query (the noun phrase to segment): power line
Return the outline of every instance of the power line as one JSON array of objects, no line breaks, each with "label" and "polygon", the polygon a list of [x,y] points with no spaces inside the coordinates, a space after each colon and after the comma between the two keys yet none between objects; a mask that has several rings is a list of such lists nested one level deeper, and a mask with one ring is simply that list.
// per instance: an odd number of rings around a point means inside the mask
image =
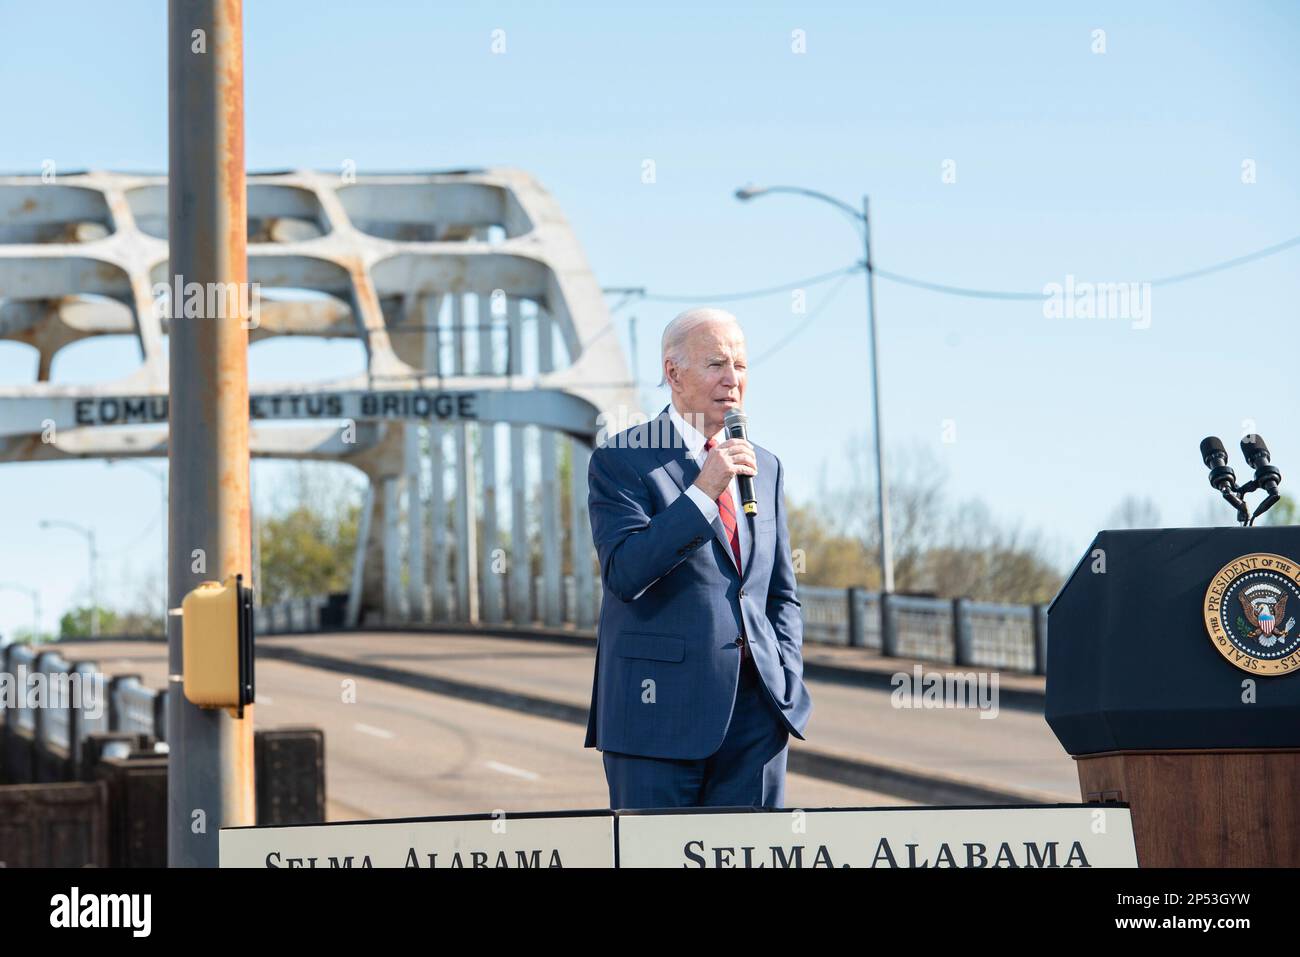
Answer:
[{"label": "power line", "polygon": [[806,330],[818,315],[822,313],[836,297],[851,275],[846,273],[837,284],[828,291],[823,299],[805,318],[799,325],[776,343],[750,362],[751,366],[756,365],[782,349],[791,341]]},{"label": "power line", "polygon": [[[1041,300],[1047,295],[1043,292],[1021,292],[973,289],[932,282],[891,272],[877,268],[875,274],[883,279],[944,294],[975,298],[1014,300]],[[1274,255],[1300,244],[1300,235],[1250,253],[1188,271],[1145,281],[1153,287],[1171,285],[1240,266]]]},{"label": "power line", "polygon": [[874,273],[882,279],[942,294],[973,298],[1008,300],[1042,300],[1046,295],[1042,292],[1016,292],[973,289],[932,282],[902,275],[875,268]]},{"label": "power line", "polygon": [[1273,255],[1286,249],[1300,244],[1300,236],[1296,236],[1275,245],[1238,257],[1198,269],[1183,273],[1156,279],[1150,281],[1152,286],[1173,284],[1212,273],[1229,269]]},{"label": "power line", "polygon": [[[842,280],[802,324],[751,364],[767,357],[803,331],[837,294],[845,279],[864,268],[861,262],[830,272],[763,289],[712,295],[670,295],[645,293],[641,288],[624,288],[604,290],[625,295],[625,299],[616,306],[615,310],[638,298],[653,301],[673,302],[730,301],[761,297],[827,282],[838,277]],[[1022,301],[1042,301],[1047,293],[980,289],[939,283],[875,268],[875,274],[885,280],[942,294],[970,298]],[[1188,271],[1148,280],[1151,286],[1171,285],[1245,265],[1274,255],[1300,245],[1300,235],[1247,254]],[[631,383],[623,382],[585,383],[588,388],[625,388]],[[612,323],[607,323],[597,335],[604,335],[611,331]],[[467,330],[478,329],[479,325],[465,324],[460,327]],[[430,326],[421,326],[399,331],[438,328]]]},{"label": "power line", "polygon": [[98,553],[98,559],[118,557],[131,551],[137,547],[158,527],[161,516],[156,516],[130,543],[125,546],[113,550]]},{"label": "power line", "polygon": [[649,301],[672,302],[720,302],[733,301],[751,298],[757,298],[825,282],[840,276],[862,270],[863,266],[860,261],[840,269],[776,286],[740,292],[716,294],[671,295],[647,293],[642,293],[640,298]]},{"label": "power line", "polygon": [[[1047,295],[1042,291],[1014,291],[971,288],[933,281],[877,268],[873,270],[880,279],[941,294],[969,298],[1022,301],[1041,301]],[[721,302],[755,298],[825,282],[840,276],[860,271],[864,268],[860,262],[842,269],[780,285],[762,289],[710,295],[674,295],[642,293],[640,298],[651,301],[674,302],[695,302],[706,301]],[[1275,255],[1300,244],[1300,235],[1247,254],[1188,271],[1148,280],[1151,286],[1171,285],[1228,270]],[[619,290],[630,297],[618,305],[624,305],[632,298],[627,290]]]}]

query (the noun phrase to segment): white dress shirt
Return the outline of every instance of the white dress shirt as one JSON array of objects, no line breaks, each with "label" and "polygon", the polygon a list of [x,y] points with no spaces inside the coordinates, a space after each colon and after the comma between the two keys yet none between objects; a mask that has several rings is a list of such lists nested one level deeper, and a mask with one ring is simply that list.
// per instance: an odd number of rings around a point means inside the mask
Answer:
[{"label": "white dress shirt", "polygon": [[[681,415],[670,401],[669,412],[671,421],[686,442],[688,455],[702,468],[708,454],[704,449],[708,440]],[[695,502],[706,519],[719,530],[725,533],[717,502],[709,498],[708,493],[692,483],[685,492]],[[750,530],[741,509],[737,478],[733,476],[728,487],[736,514],[737,529],[741,556],[748,555]],[[726,440],[726,429],[720,429],[713,437],[716,445]]]}]

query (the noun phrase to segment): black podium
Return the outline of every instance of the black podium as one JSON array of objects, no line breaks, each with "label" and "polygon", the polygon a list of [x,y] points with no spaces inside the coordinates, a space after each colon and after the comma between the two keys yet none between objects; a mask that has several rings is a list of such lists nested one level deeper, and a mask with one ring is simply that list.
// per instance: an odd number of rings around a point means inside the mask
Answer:
[{"label": "black podium", "polygon": [[1118,801],[1130,804],[1139,863],[1143,866],[1300,866],[1300,599],[1300,527],[1104,531],[1099,534],[1049,608],[1046,719],[1063,746],[1077,760],[1082,798],[1088,802]]}]

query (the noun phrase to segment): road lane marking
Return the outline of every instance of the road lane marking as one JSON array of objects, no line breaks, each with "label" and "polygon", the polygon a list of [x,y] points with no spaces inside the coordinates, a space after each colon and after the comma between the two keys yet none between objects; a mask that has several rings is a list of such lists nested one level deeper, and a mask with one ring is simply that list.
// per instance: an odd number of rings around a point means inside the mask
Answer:
[{"label": "road lane marking", "polygon": [[396,737],[395,733],[384,729],[360,723],[354,723],[354,730],[383,739],[391,739]]},{"label": "road lane marking", "polygon": [[512,775],[528,780],[540,780],[541,774],[518,768],[496,761],[487,761],[486,766],[501,773]]}]

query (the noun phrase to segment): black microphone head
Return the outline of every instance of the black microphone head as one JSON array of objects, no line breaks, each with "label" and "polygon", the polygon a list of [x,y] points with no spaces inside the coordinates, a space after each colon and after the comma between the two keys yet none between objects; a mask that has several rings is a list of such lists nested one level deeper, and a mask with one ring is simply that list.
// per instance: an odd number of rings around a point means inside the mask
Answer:
[{"label": "black microphone head", "polygon": [[1254,432],[1242,438],[1240,444],[1243,455],[1252,468],[1258,468],[1269,463],[1270,453],[1262,437]]},{"label": "black microphone head", "polygon": [[1222,456],[1225,463],[1227,459],[1226,450],[1221,440],[1215,436],[1208,436],[1200,442],[1200,451],[1204,464],[1209,467],[1217,463],[1213,461],[1216,456]]},{"label": "black microphone head", "polygon": [[746,414],[736,408],[731,408],[726,413],[724,417],[724,426],[727,432],[730,437],[739,437],[743,433],[747,433],[747,418]]}]

